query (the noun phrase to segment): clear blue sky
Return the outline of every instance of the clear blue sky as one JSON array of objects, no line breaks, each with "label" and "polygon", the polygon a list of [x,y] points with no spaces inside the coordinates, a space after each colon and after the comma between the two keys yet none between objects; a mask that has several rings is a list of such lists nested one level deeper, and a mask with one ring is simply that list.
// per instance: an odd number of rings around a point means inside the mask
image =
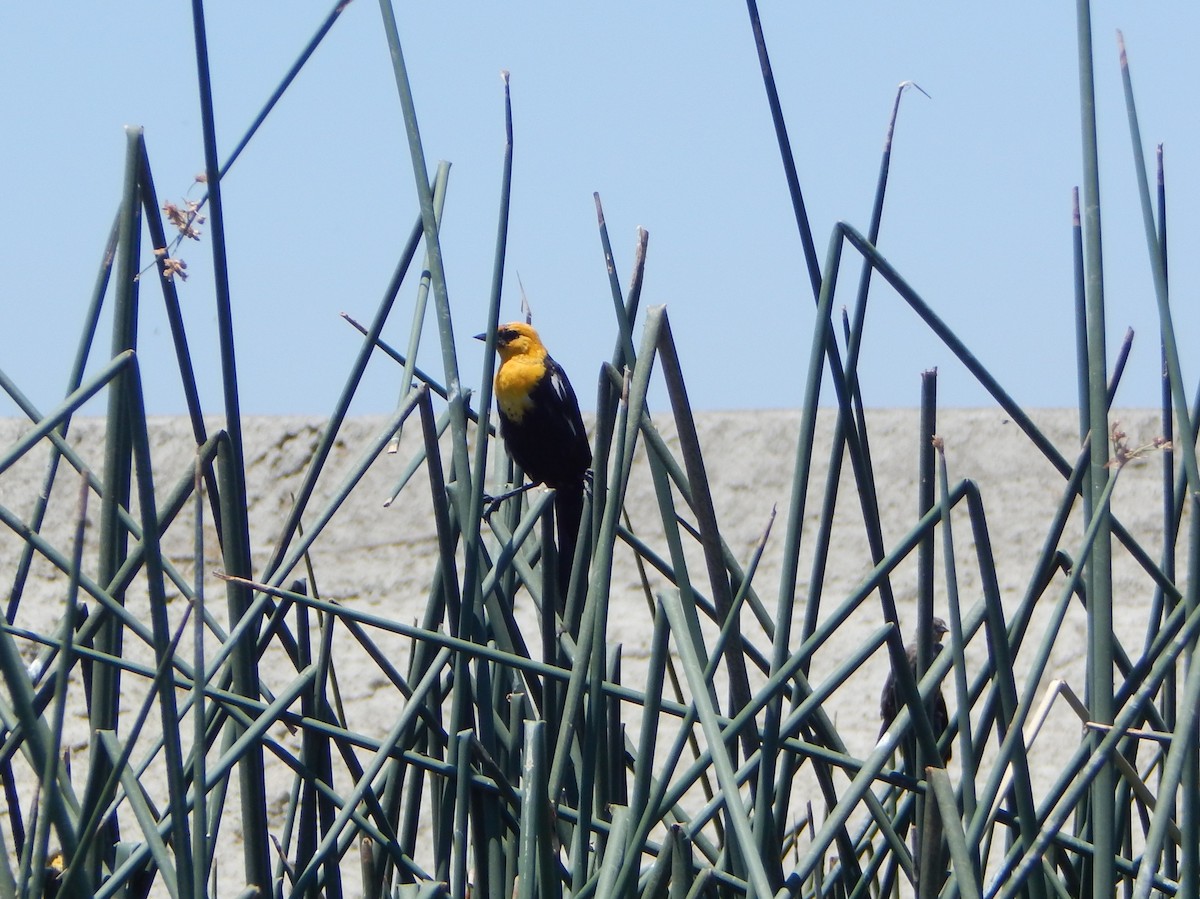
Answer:
[{"label": "clear blue sky", "polygon": [[[501,68],[512,72],[516,162],[503,318],[520,315],[519,271],[545,341],[570,373],[585,407],[593,406],[598,365],[611,356],[616,333],[591,196],[602,195],[623,283],[627,281],[637,225],[651,232],[644,303],[668,305],[694,404],[702,409],[797,406],[801,399],[814,309],[744,4],[722,4],[397,4],[397,11],[428,162],[452,161],[443,241],[463,382],[478,385],[481,346],[469,338],[484,326],[495,240],[503,139]],[[1065,406],[1076,401],[1069,195],[1081,177],[1074,3],[1027,3],[987,9],[971,4],[864,5],[762,2],[762,17],[820,256],[837,219],[866,230],[887,119],[898,83],[915,79],[932,97],[909,92],[902,105],[880,246],[886,255],[1025,406]],[[4,324],[0,331],[0,365],[43,410],[60,400],[108,228],[119,202],[125,123],[143,125],[160,197],[180,198],[203,166],[190,4],[5,4],[0,14],[0,164],[5,174],[0,232]],[[244,413],[326,413],[360,342],[338,313],[369,321],[417,213],[412,170],[377,2],[354,0],[225,181],[224,196]],[[1117,62],[1115,29],[1126,33],[1147,156],[1166,143],[1173,297],[1186,377],[1195,384],[1200,321],[1197,262],[1200,18],[1193,3],[1095,3],[1093,12],[1101,139],[1101,183],[1110,351],[1130,324],[1138,334],[1119,404],[1153,406],[1159,397],[1157,321]],[[219,145],[224,158],[330,8],[330,2],[209,3]],[[987,397],[881,282],[874,291],[862,366],[864,398],[872,406],[915,406],[921,370],[938,365],[943,405],[981,405]],[[190,277],[180,288],[208,411],[221,412],[209,242],[183,247]],[[141,347],[152,413],[183,411],[158,291],[150,280],[143,285]],[[400,372],[381,356],[353,410],[384,413],[396,403]],[[405,284],[385,337],[405,345],[416,286]],[[419,362],[440,372],[438,348],[427,338]],[[858,265],[850,265],[837,304],[850,303]],[[93,359],[107,354],[107,331]],[[0,414],[17,414],[5,397]]]}]

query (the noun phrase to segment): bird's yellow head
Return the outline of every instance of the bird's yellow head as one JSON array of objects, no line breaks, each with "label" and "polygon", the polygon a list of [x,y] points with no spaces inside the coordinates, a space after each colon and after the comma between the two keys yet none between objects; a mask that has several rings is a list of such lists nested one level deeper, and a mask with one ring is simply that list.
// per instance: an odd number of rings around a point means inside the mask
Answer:
[{"label": "bird's yellow head", "polygon": [[[535,361],[546,357],[546,350],[534,328],[530,325],[523,322],[512,322],[500,325],[497,329],[496,350],[503,363],[518,357],[525,357]],[[485,335],[479,334],[477,339],[483,339]]]},{"label": "bird's yellow head", "polygon": [[[497,326],[495,347],[501,362],[495,376],[496,397],[501,412],[513,421],[520,421],[532,405],[530,395],[533,389],[546,375],[548,354],[535,329],[524,322],[513,322]],[[477,339],[484,340],[487,334],[478,334]]]}]

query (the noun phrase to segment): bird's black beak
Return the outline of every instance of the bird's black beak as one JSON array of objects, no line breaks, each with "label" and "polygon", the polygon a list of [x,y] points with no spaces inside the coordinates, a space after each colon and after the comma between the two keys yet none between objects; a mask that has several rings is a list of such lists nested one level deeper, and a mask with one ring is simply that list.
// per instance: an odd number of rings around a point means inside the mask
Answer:
[{"label": "bird's black beak", "polygon": [[474,339],[482,341],[486,341],[486,332],[484,332],[474,335]]}]

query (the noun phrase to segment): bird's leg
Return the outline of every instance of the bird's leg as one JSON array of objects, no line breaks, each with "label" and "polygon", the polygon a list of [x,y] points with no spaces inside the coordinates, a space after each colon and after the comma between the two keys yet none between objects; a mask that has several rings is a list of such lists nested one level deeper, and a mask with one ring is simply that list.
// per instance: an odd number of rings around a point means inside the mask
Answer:
[{"label": "bird's leg", "polygon": [[484,503],[483,514],[483,518],[489,518],[505,500],[520,495],[536,486],[538,486],[532,483],[527,483],[494,497],[486,493],[483,496]]}]

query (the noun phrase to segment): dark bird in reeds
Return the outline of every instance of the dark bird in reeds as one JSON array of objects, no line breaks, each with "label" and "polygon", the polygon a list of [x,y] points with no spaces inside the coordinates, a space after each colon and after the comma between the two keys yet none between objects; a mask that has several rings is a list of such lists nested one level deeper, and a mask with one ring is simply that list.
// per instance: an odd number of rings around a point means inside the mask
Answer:
[{"label": "dark bird in reeds", "polygon": [[[897,689],[895,670],[890,668],[883,687],[880,702],[880,714],[882,721],[878,739],[882,738],[904,704],[904,700]],[[944,696],[939,688],[928,701],[926,708],[935,737],[940,737],[949,724],[949,716]],[[942,639],[949,631],[944,619],[937,617],[931,621],[931,631],[933,642],[930,659],[935,658],[943,650]],[[917,660],[918,650],[916,642],[908,644],[906,648],[907,663],[916,680],[917,674]],[[948,740],[942,754],[943,764],[948,763],[952,756],[951,744]]]},{"label": "dark bird in reeds", "polygon": [[563,368],[550,356],[535,329],[522,321],[499,325],[496,335],[496,351],[501,361],[494,382],[502,436],[511,457],[533,484],[542,484],[555,490],[554,511],[556,525],[560,603],[567,595],[584,502],[584,496],[592,455],[576,396]]}]

